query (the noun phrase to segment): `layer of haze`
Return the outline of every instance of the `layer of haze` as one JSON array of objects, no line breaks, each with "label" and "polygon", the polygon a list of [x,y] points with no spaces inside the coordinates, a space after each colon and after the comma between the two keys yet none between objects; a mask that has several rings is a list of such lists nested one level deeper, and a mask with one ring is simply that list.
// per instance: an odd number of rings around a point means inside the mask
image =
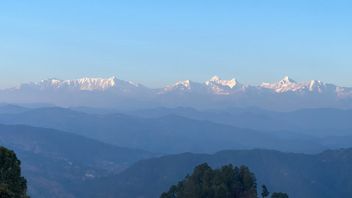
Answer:
[{"label": "layer of haze", "polygon": [[276,81],[286,74],[299,81],[313,79],[317,79],[346,86],[352,86],[350,75],[352,71],[352,14],[350,1],[269,1],[252,1],[248,0],[230,1],[183,0],[173,1],[107,1],[62,0],[58,1],[16,1],[4,0],[0,6],[0,88],[9,87],[28,81],[33,81],[53,77],[68,79],[83,77],[107,77],[115,75],[122,79],[137,81],[151,87],[160,87],[178,80],[187,79],[198,81],[204,81],[216,74],[225,78],[235,77],[243,83],[257,84],[263,81]]}]

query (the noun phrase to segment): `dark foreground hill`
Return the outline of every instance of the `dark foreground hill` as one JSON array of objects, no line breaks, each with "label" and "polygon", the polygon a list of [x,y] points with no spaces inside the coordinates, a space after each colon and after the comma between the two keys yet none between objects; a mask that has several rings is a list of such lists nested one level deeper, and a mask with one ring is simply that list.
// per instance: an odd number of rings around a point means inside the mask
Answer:
[{"label": "dark foreground hill", "polygon": [[352,191],[352,149],[346,149],[344,150],[333,150],[314,155],[284,153],[275,151],[263,150],[235,151],[225,151],[217,153],[213,155],[201,154],[193,154],[187,153],[140,161],[119,175],[103,179],[100,179],[88,182],[88,191],[78,193],[79,197],[105,197],[136,198],[134,197],[152,198],[157,197],[163,192],[168,190],[170,186],[174,184],[192,172],[193,168],[197,165],[205,162],[214,167],[220,167],[225,164],[246,165],[254,172],[258,180],[258,185],[266,184],[271,191],[286,192],[292,197],[327,198],[336,197],[343,198],[347,198],[351,197]]},{"label": "dark foreground hill", "polygon": [[36,198],[57,197],[73,197],[72,190],[78,188],[82,182],[91,179],[118,173],[128,167],[136,161],[154,156],[148,152],[140,150],[129,149],[113,146],[73,134],[68,133],[51,129],[25,126],[14,126],[0,125],[0,144],[9,148],[15,151],[22,162],[23,173],[28,180],[29,191],[31,196]]},{"label": "dark foreground hill", "polygon": [[16,154],[14,152],[7,149],[1,146],[0,147],[0,197],[3,198],[28,198],[27,193],[27,182],[25,178],[21,176],[21,166],[20,168],[21,163],[17,158]]}]

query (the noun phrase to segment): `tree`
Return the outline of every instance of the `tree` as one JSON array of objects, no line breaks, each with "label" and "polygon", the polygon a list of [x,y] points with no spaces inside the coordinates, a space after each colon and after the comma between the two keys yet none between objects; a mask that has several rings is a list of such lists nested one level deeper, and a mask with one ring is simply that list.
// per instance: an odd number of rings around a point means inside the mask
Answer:
[{"label": "tree", "polygon": [[231,165],[224,166],[219,169],[213,170],[208,164],[204,163],[196,167],[191,175],[185,177],[185,179],[181,181],[176,185],[172,186],[169,191],[162,194],[160,198],[201,198],[205,197],[210,198],[257,198],[256,184],[256,180],[254,174],[250,172],[248,168],[244,166],[239,167],[234,167]]},{"label": "tree", "polygon": [[270,193],[269,192],[266,186],[264,185],[262,185],[262,193],[261,194],[263,198],[268,197]]},{"label": "tree", "polygon": [[289,198],[289,197],[286,193],[278,192],[274,192],[276,193],[272,193],[271,198]]},{"label": "tree", "polygon": [[27,186],[25,178],[21,176],[21,172],[20,165],[21,163],[17,158],[15,153],[3,147],[0,147],[0,197],[3,198],[28,198],[27,193],[26,195],[27,187]]}]

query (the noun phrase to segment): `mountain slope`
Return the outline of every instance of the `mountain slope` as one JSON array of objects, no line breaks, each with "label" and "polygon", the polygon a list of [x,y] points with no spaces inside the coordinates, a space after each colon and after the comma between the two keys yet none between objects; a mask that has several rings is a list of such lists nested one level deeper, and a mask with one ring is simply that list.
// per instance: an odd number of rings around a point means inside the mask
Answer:
[{"label": "mountain slope", "polygon": [[145,151],[129,149],[112,146],[76,135],[68,133],[45,128],[39,128],[20,125],[18,126],[0,125],[0,144],[15,151],[22,162],[22,168],[24,174],[28,180],[30,194],[34,197],[69,197],[73,196],[72,191],[75,186],[77,186],[85,180],[120,172],[136,161],[150,157],[155,155]]},{"label": "mountain slope", "polygon": [[311,109],[304,109],[288,112],[279,112],[264,110],[256,108],[236,108],[222,109],[202,110],[198,110],[191,108],[177,107],[179,108],[156,108],[133,111],[128,112],[128,114],[140,117],[151,118],[156,118],[171,115],[175,115],[198,120],[205,120],[217,123],[263,131],[287,131],[291,131],[292,133],[319,136],[340,136],[351,135],[352,123],[349,121],[352,116],[352,111],[348,110],[327,108]]},{"label": "mountain slope", "polygon": [[266,184],[271,191],[283,191],[288,193],[292,197],[329,198],[333,197],[348,198],[352,192],[352,172],[350,164],[352,163],[352,149],[344,150],[333,150],[314,155],[310,155],[276,152],[278,151],[260,150],[238,151],[224,151],[211,155],[187,153],[146,160],[137,163],[119,175],[88,182],[88,186],[91,186],[89,195],[84,194],[85,197],[122,197],[126,198],[133,197],[142,197],[146,198],[157,197],[171,185],[178,181],[191,172],[195,166],[205,162],[216,168],[227,164],[242,165],[246,165],[255,173],[258,180],[258,185]]},{"label": "mountain slope", "polygon": [[295,138],[279,137],[269,132],[263,132],[210,122],[171,115],[158,118],[141,118],[119,114],[114,114],[96,115],[78,112],[67,109],[59,108],[45,108],[43,109],[37,109],[14,115],[8,114],[0,115],[0,123],[9,124],[23,124],[41,127],[53,128],[81,135],[119,146],[146,150],[158,153],[201,152],[214,152],[225,149],[238,149],[261,148],[276,149],[285,151],[308,152],[316,152],[326,148],[308,137],[293,137]]},{"label": "mountain slope", "polygon": [[9,114],[18,113],[22,113],[28,110],[31,110],[29,109],[21,106],[9,104],[0,104],[0,114]]}]

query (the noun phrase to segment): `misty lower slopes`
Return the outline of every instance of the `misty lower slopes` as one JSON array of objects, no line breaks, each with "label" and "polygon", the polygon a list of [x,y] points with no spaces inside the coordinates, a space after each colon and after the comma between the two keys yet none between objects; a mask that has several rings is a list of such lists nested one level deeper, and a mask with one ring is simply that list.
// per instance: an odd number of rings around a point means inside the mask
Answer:
[{"label": "misty lower slopes", "polygon": [[[351,175],[352,149],[346,149],[352,146],[351,124],[352,111],[336,109],[309,109],[290,112],[278,112],[255,109],[234,109],[201,111],[187,107],[145,109],[127,112],[104,112],[93,113],[96,108],[62,108],[58,107],[32,108],[10,105],[0,106],[0,145],[15,151],[22,162],[23,174],[28,182],[28,190],[31,197],[46,198],[114,197],[131,198],[141,197],[150,198],[158,197],[191,173],[194,167],[205,162],[215,169],[231,163],[235,166],[247,165],[255,174],[259,185],[265,184],[271,192],[286,192],[292,197],[329,198],[334,197],[346,198],[351,196]],[[260,149],[272,149],[288,152],[295,152],[296,154]]]},{"label": "misty lower slopes", "polygon": [[163,88],[156,89],[152,89],[137,83],[121,80],[115,77],[105,79],[101,78],[85,78],[74,80],[63,80],[53,79],[43,80],[39,82],[23,84],[15,88],[1,90],[0,102],[23,103],[47,103],[64,106],[85,106],[123,108],[145,108],[161,106],[171,107],[180,106],[188,106],[198,108],[247,107],[257,106],[258,107],[276,110],[290,110],[302,108],[323,107],[330,107],[347,108],[352,107],[352,88],[343,87],[314,80],[306,82],[297,82],[287,77],[275,83],[263,83],[257,86],[247,85],[242,84],[235,79],[227,80],[223,80],[216,75],[209,80],[203,83],[194,82],[189,80],[181,81]]}]

